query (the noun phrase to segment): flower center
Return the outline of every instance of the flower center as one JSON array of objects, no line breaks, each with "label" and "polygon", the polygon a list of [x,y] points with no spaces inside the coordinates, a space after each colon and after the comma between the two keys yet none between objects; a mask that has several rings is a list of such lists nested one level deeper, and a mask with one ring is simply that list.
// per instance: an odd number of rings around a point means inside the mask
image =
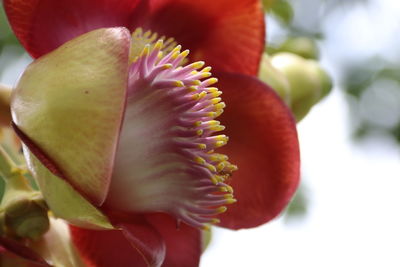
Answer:
[{"label": "flower center", "polygon": [[170,47],[174,40],[168,39],[164,44],[163,37],[156,41],[157,36],[149,32],[143,34],[140,29],[133,33],[127,104],[110,191],[108,203],[113,207],[127,211],[140,212],[152,212],[157,211],[170,213],[179,220],[197,228],[206,228],[209,223],[218,223],[216,215],[227,210],[224,205],[234,203],[232,188],[223,182],[238,168],[230,163],[226,155],[215,153],[214,150],[226,144],[229,137],[216,133],[225,129],[216,119],[222,112],[225,105],[220,99],[221,92],[215,87],[210,87],[218,81],[211,77],[210,67],[203,68],[204,62],[199,61],[184,66],[189,50],[181,51],[181,46]]}]

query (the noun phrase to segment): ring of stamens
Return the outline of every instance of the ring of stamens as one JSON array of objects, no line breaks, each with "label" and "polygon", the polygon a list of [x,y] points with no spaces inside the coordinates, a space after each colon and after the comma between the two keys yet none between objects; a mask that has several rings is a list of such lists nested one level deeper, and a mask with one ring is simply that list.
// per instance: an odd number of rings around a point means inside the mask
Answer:
[{"label": "ring of stamens", "polygon": [[[140,29],[133,33],[128,97],[128,101],[136,113],[157,115],[147,115],[149,120],[160,126],[148,132],[156,135],[155,139],[160,143],[157,153],[150,152],[145,154],[155,154],[152,160],[156,161],[154,171],[145,170],[143,176],[147,176],[139,184],[155,182],[160,184],[148,186],[157,193],[147,195],[135,201],[136,203],[148,201],[156,203],[137,205],[136,210],[147,212],[154,209],[173,214],[178,220],[199,228],[208,228],[208,224],[218,223],[217,214],[227,211],[225,205],[236,202],[233,196],[233,189],[224,182],[238,168],[229,162],[226,155],[216,153],[215,149],[227,144],[229,137],[217,133],[226,129],[216,118],[221,115],[225,106],[220,97],[222,92],[213,86],[217,81],[210,73],[211,67],[204,67],[204,62],[198,61],[184,66],[189,50],[181,51],[181,45],[170,48],[172,41],[163,42],[164,38],[156,40],[158,36],[147,31],[144,35]],[[137,54],[139,45],[138,40],[145,44],[141,52]],[[164,188],[157,191],[158,186]],[[138,180],[142,175],[136,175]],[[130,136],[136,138],[138,134]],[[156,200],[161,193],[160,200]],[[142,190],[141,194],[147,194]]]}]

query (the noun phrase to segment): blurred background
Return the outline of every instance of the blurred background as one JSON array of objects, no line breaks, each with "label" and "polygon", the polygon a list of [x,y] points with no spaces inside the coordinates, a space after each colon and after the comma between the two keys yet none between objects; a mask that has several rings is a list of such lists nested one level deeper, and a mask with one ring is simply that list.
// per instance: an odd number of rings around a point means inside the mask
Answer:
[{"label": "blurred background", "polygon": [[[267,10],[267,51],[271,53],[290,37],[306,37],[315,42],[319,51],[318,63],[332,76],[334,87],[332,92],[314,107],[298,125],[302,156],[302,181],[297,195],[284,214],[269,224],[250,230],[231,231],[217,228],[213,228],[213,239],[202,259],[201,267],[240,266],[260,267],[265,266],[281,267],[298,266],[400,266],[400,209],[400,90],[400,0],[276,0]],[[13,85],[31,59],[22,49],[8,27],[1,7],[0,18],[0,83]]]}]

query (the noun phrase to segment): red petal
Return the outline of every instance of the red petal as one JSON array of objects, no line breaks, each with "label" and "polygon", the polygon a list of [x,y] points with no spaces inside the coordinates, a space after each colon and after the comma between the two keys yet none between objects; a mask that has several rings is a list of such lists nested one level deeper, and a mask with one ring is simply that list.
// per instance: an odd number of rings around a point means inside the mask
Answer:
[{"label": "red petal", "polygon": [[226,0],[205,0],[201,1],[187,0],[156,0],[151,2],[152,16],[149,20],[148,28],[159,33],[170,37],[174,37],[183,47],[191,50],[191,60],[204,60],[214,68],[219,71],[233,71],[253,75],[257,75],[261,54],[264,48],[265,38],[265,33],[264,14],[259,0],[242,0],[238,1]]},{"label": "red petal", "polygon": [[[14,255],[18,256],[18,258],[23,259],[26,261],[27,266],[39,266],[46,267],[50,266],[43,258],[34,251],[18,242],[4,237],[0,237],[0,254],[6,253],[7,254],[11,257],[15,256]],[[0,265],[1,263],[1,258],[0,260]]]},{"label": "red petal", "polygon": [[56,0],[4,0],[4,7],[11,25],[16,35],[22,44],[33,57],[38,57],[51,51],[72,38],[97,28],[119,26],[129,26],[136,23],[146,12],[147,1],[135,0]]},{"label": "red petal", "polygon": [[157,214],[146,215],[146,217],[150,223],[157,229],[162,236],[166,245],[166,257],[162,266],[165,267],[173,267],[177,266],[188,267],[194,267],[199,265],[199,263],[201,252],[201,233],[199,230],[182,223],[178,227],[176,220],[168,215],[159,213]]},{"label": "red petal", "polygon": [[142,218],[137,218],[135,224],[121,223],[117,225],[123,230],[99,231],[89,230],[72,226],[70,227],[73,241],[79,251],[85,262],[88,266],[105,267],[114,266],[112,267],[138,266],[161,266],[165,255],[165,245],[161,237],[157,231]]},{"label": "red petal", "polygon": [[230,138],[227,146],[222,149],[223,153],[229,156],[231,162],[238,165],[239,170],[234,173],[230,183],[234,190],[234,195],[238,202],[228,207],[228,211],[221,216],[221,226],[233,229],[248,228],[260,225],[272,219],[279,214],[289,201],[296,190],[299,180],[299,147],[295,123],[289,110],[276,94],[265,84],[254,78],[238,74],[221,73],[215,76],[220,79],[219,86],[223,93],[222,97],[227,106],[219,121],[227,128],[226,133]]}]

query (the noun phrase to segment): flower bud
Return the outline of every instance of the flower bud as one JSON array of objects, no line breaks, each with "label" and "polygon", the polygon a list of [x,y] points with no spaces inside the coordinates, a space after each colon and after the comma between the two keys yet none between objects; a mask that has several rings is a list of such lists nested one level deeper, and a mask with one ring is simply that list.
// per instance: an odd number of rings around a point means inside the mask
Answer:
[{"label": "flower bud", "polygon": [[308,60],[291,53],[277,53],[271,59],[271,64],[285,75],[289,82],[290,86],[290,96],[291,100],[290,107],[297,121],[303,119],[312,107],[314,105],[330,92],[332,85],[331,80],[325,71],[321,69],[317,61],[312,60]]},{"label": "flower bud", "polygon": [[281,52],[287,52],[299,55],[300,56],[307,59],[318,59],[319,55],[319,51],[316,43],[315,40],[307,37],[291,37],[293,38],[289,38],[278,47],[277,50]]},{"label": "flower bud", "polygon": [[290,105],[290,86],[288,80],[283,73],[271,65],[271,59],[268,54],[264,52],[261,61],[258,75],[259,79],[267,84],[273,88],[286,104]]},{"label": "flower bud", "polygon": [[48,210],[46,205],[43,199],[33,193],[24,197],[19,197],[9,202],[5,208],[4,222],[7,230],[11,234],[21,238],[26,238],[30,239],[35,240],[39,239],[49,228]]}]

